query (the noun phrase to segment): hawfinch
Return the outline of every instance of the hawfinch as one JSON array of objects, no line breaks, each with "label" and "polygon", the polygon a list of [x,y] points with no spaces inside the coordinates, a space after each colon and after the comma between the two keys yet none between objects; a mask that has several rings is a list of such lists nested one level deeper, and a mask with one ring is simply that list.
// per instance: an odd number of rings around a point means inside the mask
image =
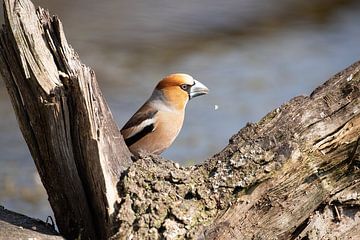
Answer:
[{"label": "hawfinch", "polygon": [[160,154],[172,144],[182,127],[184,119],[186,105],[189,100],[195,97],[208,93],[208,88],[204,85],[189,75],[178,73],[172,74],[166,77],[158,83],[150,97],[130,119],[120,131],[123,136],[126,144],[132,153],[137,156],[140,152],[156,154]]}]

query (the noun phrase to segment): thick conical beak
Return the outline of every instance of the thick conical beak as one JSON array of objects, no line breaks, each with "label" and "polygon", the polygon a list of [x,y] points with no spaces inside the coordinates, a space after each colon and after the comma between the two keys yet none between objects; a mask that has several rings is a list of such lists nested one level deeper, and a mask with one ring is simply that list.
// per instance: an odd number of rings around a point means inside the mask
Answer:
[{"label": "thick conical beak", "polygon": [[209,90],[205,85],[200,82],[196,80],[194,80],[194,85],[192,85],[190,90],[189,95],[190,99],[191,99],[198,96],[207,94],[209,91]]}]

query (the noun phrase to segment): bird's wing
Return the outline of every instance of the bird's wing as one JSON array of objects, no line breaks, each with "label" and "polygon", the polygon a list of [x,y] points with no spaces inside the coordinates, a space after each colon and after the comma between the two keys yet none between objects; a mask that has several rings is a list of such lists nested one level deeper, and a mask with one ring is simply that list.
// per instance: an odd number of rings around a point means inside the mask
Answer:
[{"label": "bird's wing", "polygon": [[156,120],[156,116],[158,112],[156,109],[150,108],[145,105],[144,105],[136,112],[124,126],[121,130],[121,132],[125,140],[125,143],[129,146],[130,146],[151,132],[155,130],[156,124],[155,125]]}]

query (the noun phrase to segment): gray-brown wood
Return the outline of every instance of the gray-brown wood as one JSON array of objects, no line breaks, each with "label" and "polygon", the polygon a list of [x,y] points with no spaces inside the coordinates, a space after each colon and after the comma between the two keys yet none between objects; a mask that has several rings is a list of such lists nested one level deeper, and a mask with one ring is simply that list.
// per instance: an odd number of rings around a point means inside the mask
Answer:
[{"label": "gray-brown wood", "polygon": [[125,145],[97,84],[94,72],[82,64],[73,49],[67,44],[61,23],[56,17],[51,17],[41,9],[36,11],[29,0],[5,0],[6,23],[1,35],[0,54],[0,68],[10,95],[21,128],[48,194],[60,232],[67,238],[104,239],[116,232],[112,239],[303,239],[327,239],[334,236],[357,239],[360,234],[360,173],[359,169],[360,103],[360,62],[354,64],[329,80],[310,95],[297,97],[267,115],[256,124],[249,124],[232,137],[227,147],[200,166],[182,167],[158,156],[143,156],[132,164],[130,154]]},{"label": "gray-brown wood", "polygon": [[27,143],[49,197],[49,201],[54,212],[59,230],[65,237],[72,239],[80,236],[84,239],[104,239],[111,234],[114,223],[114,206],[118,200],[116,185],[121,173],[131,163],[130,154],[124,142],[116,124],[98,87],[93,71],[81,63],[77,55],[67,43],[62,28],[61,22],[55,17],[51,17],[41,9],[36,10],[30,0],[6,0],[4,7],[6,23],[1,34],[1,71],[13,104],[21,130]]},{"label": "gray-brown wood", "polygon": [[50,225],[53,223],[46,223],[40,220],[30,218],[26,216],[8,210],[0,206],[0,240],[30,239],[43,240],[63,240],[64,238],[62,237],[55,231],[54,226]]}]

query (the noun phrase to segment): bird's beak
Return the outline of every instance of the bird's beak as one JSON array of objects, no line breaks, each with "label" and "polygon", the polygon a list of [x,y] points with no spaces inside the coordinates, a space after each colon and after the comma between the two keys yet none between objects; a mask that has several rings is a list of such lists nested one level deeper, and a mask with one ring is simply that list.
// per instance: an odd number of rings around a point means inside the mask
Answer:
[{"label": "bird's beak", "polygon": [[200,82],[196,80],[194,80],[194,85],[192,85],[189,94],[189,98],[191,99],[198,96],[207,94],[209,91],[209,90],[205,85]]}]

